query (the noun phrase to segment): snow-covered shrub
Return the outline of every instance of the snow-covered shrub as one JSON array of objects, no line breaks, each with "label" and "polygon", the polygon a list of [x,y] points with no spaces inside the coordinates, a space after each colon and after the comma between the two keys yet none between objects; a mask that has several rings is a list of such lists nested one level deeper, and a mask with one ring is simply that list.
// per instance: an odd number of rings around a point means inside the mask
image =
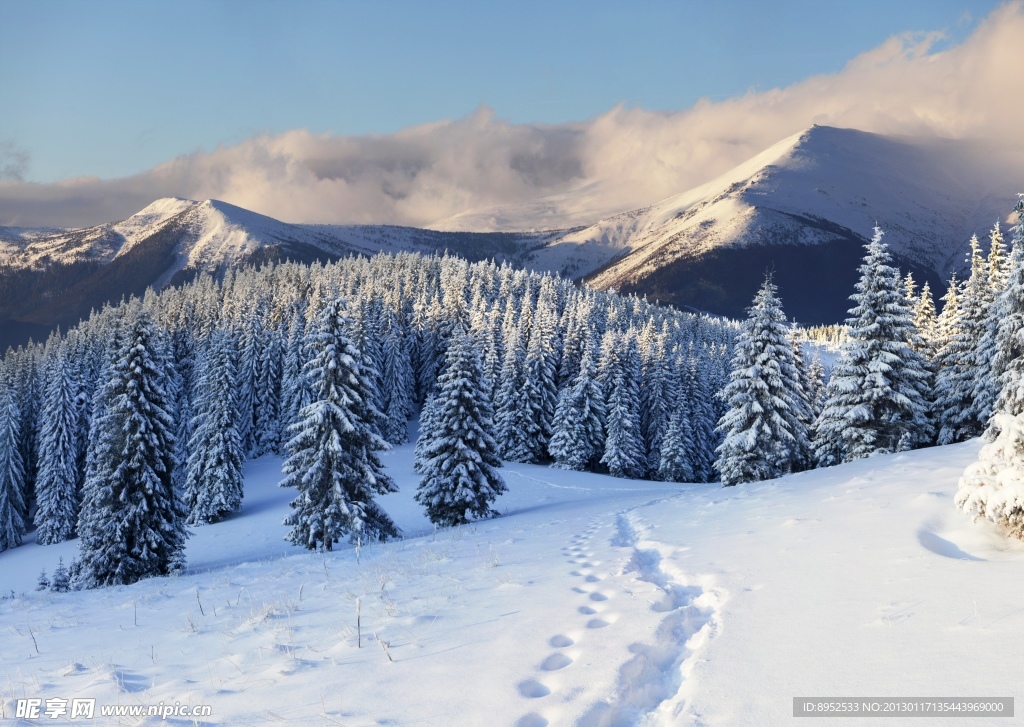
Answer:
[{"label": "snow-covered shrub", "polygon": [[980,453],[979,460],[968,467],[960,481],[955,500],[957,506],[967,513],[979,518],[986,518],[1004,527],[1010,535],[1024,540],[1024,414],[1012,415],[1002,413],[995,416],[994,423],[999,433],[995,441],[983,447]]}]

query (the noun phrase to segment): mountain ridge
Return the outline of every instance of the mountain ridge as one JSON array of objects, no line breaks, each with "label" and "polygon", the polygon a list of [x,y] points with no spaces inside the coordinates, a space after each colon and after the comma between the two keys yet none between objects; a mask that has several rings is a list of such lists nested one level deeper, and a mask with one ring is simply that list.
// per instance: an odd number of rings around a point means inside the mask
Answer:
[{"label": "mountain ridge", "polygon": [[[765,271],[773,270],[788,313],[805,323],[831,323],[844,318],[862,249],[876,223],[882,227],[897,264],[940,294],[950,273],[965,271],[968,239],[1010,216],[1016,190],[1024,189],[1024,155],[989,142],[900,137],[815,125],[782,140],[712,181],[655,203],[566,229],[545,229],[550,211],[574,201],[564,195],[494,212],[494,217],[466,212],[464,223],[476,216],[483,229],[476,231],[413,228],[389,225],[327,225],[286,223],[220,200],[159,199],[125,220],[83,229],[0,229],[0,323],[46,326],[70,324],[104,302],[188,278],[198,272],[283,259],[305,262],[381,252],[453,253],[472,260],[490,259],[577,279],[595,287],[645,295],[658,302],[736,317],[742,316]],[[489,229],[524,220],[516,208],[537,216],[520,232]],[[585,187],[575,202],[579,220],[590,204]]]}]

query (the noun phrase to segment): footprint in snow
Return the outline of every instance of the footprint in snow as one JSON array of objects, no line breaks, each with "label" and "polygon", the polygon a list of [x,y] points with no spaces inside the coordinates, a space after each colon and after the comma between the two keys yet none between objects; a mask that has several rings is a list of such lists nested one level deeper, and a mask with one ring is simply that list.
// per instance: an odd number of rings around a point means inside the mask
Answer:
[{"label": "footprint in snow", "polygon": [[518,684],[517,688],[521,696],[532,699],[544,697],[551,694],[551,690],[541,682],[533,679],[528,679]]},{"label": "footprint in snow", "polygon": [[561,652],[557,652],[546,657],[540,666],[541,670],[550,672],[560,670],[567,667],[573,663],[573,659]]}]

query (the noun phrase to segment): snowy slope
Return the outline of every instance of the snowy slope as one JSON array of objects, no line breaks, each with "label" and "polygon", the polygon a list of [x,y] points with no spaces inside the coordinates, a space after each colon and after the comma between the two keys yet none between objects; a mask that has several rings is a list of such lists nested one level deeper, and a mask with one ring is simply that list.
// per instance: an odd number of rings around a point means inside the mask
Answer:
[{"label": "snowy slope", "polygon": [[[280,460],[270,456],[247,465],[244,510],[227,522],[197,529],[189,544],[190,571],[184,576],[89,592],[58,594],[31,591],[38,570],[74,553],[74,543],[42,547],[32,544],[0,554],[0,575],[16,598],[0,601],[0,657],[6,674],[0,689],[10,719],[15,697],[96,697],[101,704],[211,704],[214,717],[199,724],[408,725],[789,725],[793,696],[1017,696],[1024,677],[1018,649],[1024,634],[1024,549],[952,510],[952,498],[960,471],[977,456],[978,442],[882,457],[749,486],[675,485],[624,480],[526,465],[508,465],[502,470],[510,490],[498,503],[502,518],[434,533],[414,502],[411,445],[383,455],[402,490],[381,502],[406,532],[407,540],[323,555],[301,552],[281,541],[289,492],[276,488]],[[922,725],[922,720],[885,719],[857,724]],[[362,649],[356,646],[356,598],[362,615]]]}]

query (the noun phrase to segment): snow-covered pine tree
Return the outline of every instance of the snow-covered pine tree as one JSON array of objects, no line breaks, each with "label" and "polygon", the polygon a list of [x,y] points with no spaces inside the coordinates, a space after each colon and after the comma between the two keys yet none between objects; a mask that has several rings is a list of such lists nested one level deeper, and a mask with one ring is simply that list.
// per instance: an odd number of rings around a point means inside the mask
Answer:
[{"label": "snow-covered pine tree", "polygon": [[76,387],[70,362],[65,351],[60,351],[52,363],[47,379],[46,394],[41,414],[39,451],[40,463],[36,485],[37,509],[35,515],[38,543],[46,545],[73,538],[78,515],[77,471],[78,455],[78,404]]},{"label": "snow-covered pine tree", "polygon": [[643,372],[641,391],[643,403],[643,427],[648,470],[647,475],[653,479],[660,479],[662,442],[667,432],[673,412],[674,405],[678,398],[677,382],[671,371],[671,356],[669,350],[669,335],[666,329],[652,335],[653,324],[645,328],[645,344],[642,352]]},{"label": "snow-covered pine tree", "polygon": [[604,450],[604,422],[606,410],[601,391],[596,379],[596,372],[592,345],[584,349],[575,378],[560,393],[553,423],[553,435],[549,444],[549,452],[557,467],[571,470],[582,471],[595,469]]},{"label": "snow-covered pine tree", "polygon": [[936,397],[935,410],[939,423],[938,444],[947,444],[962,441],[980,434],[983,428],[975,406],[974,385],[979,373],[975,347],[977,342],[984,334],[990,299],[987,265],[976,236],[971,237],[971,274],[957,298],[958,307],[951,312],[954,317],[947,319],[947,327],[938,356],[939,366],[936,379]]},{"label": "snow-covered pine tree", "polygon": [[496,468],[501,466],[492,432],[492,408],[480,388],[483,377],[482,362],[474,340],[469,335],[456,331],[447,351],[445,368],[439,378],[435,392],[428,444],[424,449],[423,475],[415,499],[425,507],[429,519],[436,525],[451,526],[468,523],[471,517],[480,518],[497,516],[491,505],[507,488]]},{"label": "snow-covered pine tree", "polygon": [[257,457],[278,451],[280,447],[281,427],[281,399],[282,349],[281,336],[276,329],[265,329],[262,346],[259,353],[254,381],[253,443],[251,457]]},{"label": "snow-covered pine tree", "polygon": [[525,412],[521,420],[525,430],[525,451],[513,458],[517,461],[537,463],[547,459],[548,446],[552,433],[552,423],[557,403],[557,378],[560,341],[557,325],[558,315],[554,296],[548,283],[549,279],[545,279],[529,331],[523,364],[524,370],[523,387],[516,395],[521,398]]},{"label": "snow-covered pine tree", "polygon": [[414,463],[413,468],[415,472],[422,475],[426,472],[427,458],[427,452],[431,445],[432,433],[438,430],[438,425],[435,418],[436,406],[436,397],[432,393],[422,405],[418,425],[418,434],[414,449]]},{"label": "snow-covered pine tree", "polygon": [[693,435],[688,408],[684,401],[680,399],[673,410],[661,443],[658,479],[669,482],[694,482],[694,469],[691,454],[694,448]]},{"label": "snow-covered pine tree", "polygon": [[992,353],[998,349],[997,339],[1001,320],[1006,316],[1003,311],[1005,302],[1003,294],[1009,282],[1010,271],[999,223],[997,220],[990,236],[990,251],[988,259],[989,291],[992,298],[987,308],[984,324],[984,332],[974,346],[973,359],[976,369],[973,393],[974,409],[983,428],[987,428],[995,409],[1000,390],[1000,374],[997,370],[996,358]]},{"label": "snow-covered pine tree", "polygon": [[[524,326],[522,318],[517,325],[507,314],[504,341],[505,356],[502,366],[500,380],[496,388],[495,403],[495,434],[500,456],[504,459],[518,462],[529,461],[531,455],[529,431],[532,426],[529,421],[530,412],[521,393],[525,385],[525,341],[521,330]],[[528,314],[524,319],[529,320]]]},{"label": "snow-covered pine tree", "polygon": [[194,433],[190,443],[183,499],[188,513],[187,524],[199,525],[218,521],[240,508],[243,496],[242,468],[244,459],[241,442],[236,426],[237,354],[231,332],[217,329],[211,336],[200,370],[201,379],[198,384],[196,408],[197,412],[192,428]]},{"label": "snow-covered pine tree", "polygon": [[927,394],[929,378],[923,357],[910,346],[915,334],[910,312],[906,306],[897,271],[890,266],[890,256],[882,239],[882,231],[876,227],[872,241],[866,245],[864,261],[859,270],[861,277],[851,298],[856,304],[847,320],[849,333],[826,389],[826,404],[815,425],[815,447],[819,465],[824,466],[883,453],[904,450],[930,442],[932,435]]},{"label": "snow-covered pine tree", "polygon": [[347,332],[348,322],[339,299],[332,295],[324,303],[309,342],[313,357],[306,365],[305,371],[313,388],[314,400],[300,411],[300,418],[290,429],[293,436],[287,445],[289,456],[282,468],[286,476],[280,486],[297,488],[299,494],[291,504],[293,511],[283,522],[292,528],[287,538],[292,543],[311,549],[333,550],[333,546],[343,535],[354,541],[384,540],[399,535],[399,529],[374,499],[374,495],[397,491],[397,487],[386,473],[375,451],[389,448],[387,443],[374,433],[373,422],[383,416],[373,407],[369,381],[363,371],[360,352],[352,345]]},{"label": "snow-covered pine tree", "polygon": [[40,572],[37,581],[36,591],[44,591],[48,589],[50,585],[50,580],[48,578],[44,567]]},{"label": "snow-covered pine tree", "polygon": [[938,320],[933,295],[927,280],[923,286],[920,295],[915,302],[913,308],[913,321],[921,340],[919,350],[928,362],[933,362],[937,353],[936,344],[939,335],[937,330]]},{"label": "snow-covered pine tree", "polygon": [[715,429],[717,419],[713,405],[716,392],[711,380],[712,376],[710,363],[706,356],[700,356],[691,341],[688,347],[687,353],[682,355],[677,365],[682,372],[689,419],[693,440],[693,448],[690,454],[695,482],[711,482],[715,476],[714,463],[717,444],[717,433]]},{"label": "snow-covered pine tree", "polygon": [[808,388],[807,395],[810,408],[812,427],[824,408],[826,379],[824,366],[821,360],[820,354],[817,350],[808,369],[807,384]]},{"label": "snow-covered pine tree", "polygon": [[413,372],[407,344],[397,317],[394,313],[389,311],[385,318],[385,329],[382,350],[382,393],[384,421],[382,426],[384,439],[393,445],[400,445],[408,441],[408,419],[412,412],[412,396],[414,388]]},{"label": "snow-covered pine tree", "polygon": [[788,337],[789,330],[776,287],[768,275],[755,297],[736,343],[729,382],[720,395],[729,405],[717,428],[725,437],[717,449],[719,455],[715,464],[724,486],[775,478],[805,466],[809,448],[807,419],[809,415],[792,344]]},{"label": "snow-covered pine tree", "polygon": [[1019,222],[1015,229],[1011,259],[1006,283],[998,304],[998,325],[994,341],[994,354],[991,376],[998,382],[999,392],[995,408],[999,412],[1015,416],[1024,413],[1024,195],[1020,195],[1020,199],[1016,207]]},{"label": "snow-covered pine tree", "polygon": [[184,567],[184,545],[188,534],[183,525],[187,514],[170,478],[174,463],[173,419],[168,412],[169,403],[161,380],[165,366],[153,354],[162,350],[154,322],[147,312],[135,311],[128,315],[119,345],[107,367],[106,379],[97,398],[97,417],[90,435],[90,451],[79,520],[80,586],[89,587],[129,584],[150,576],[169,575]]},{"label": "snow-covered pine tree", "polygon": [[994,416],[993,429],[998,433],[994,441],[985,445],[980,452],[979,460],[968,467],[960,481],[955,500],[956,505],[965,512],[977,518],[986,518],[1003,527],[1009,535],[1024,540],[1024,412],[1016,415],[1000,412]]},{"label": "snow-covered pine tree", "polygon": [[610,368],[610,393],[606,406],[607,410],[605,447],[601,462],[612,476],[626,478],[641,478],[647,469],[641,419],[642,413],[640,396],[641,364],[634,332],[627,332],[617,339],[615,350],[615,361]]},{"label": "snow-covered pine tree", "polygon": [[312,399],[312,391],[303,371],[306,360],[305,317],[306,308],[301,301],[293,305],[283,365],[281,417],[282,429],[280,441],[286,441],[288,427],[298,419],[299,413]]},{"label": "snow-covered pine tree", "polygon": [[255,415],[260,357],[264,339],[264,329],[261,314],[253,309],[246,317],[239,333],[240,338],[238,358],[238,386],[236,400],[238,409],[237,426],[242,445],[247,457],[255,450]]},{"label": "snow-covered pine tree", "polygon": [[25,500],[25,474],[19,440],[20,415],[13,386],[10,382],[0,380],[0,552],[21,545],[25,529],[25,514],[27,510]]},{"label": "snow-covered pine tree", "polygon": [[60,592],[65,593],[71,590],[71,581],[68,569],[63,563],[63,559],[61,556],[57,566],[53,572],[51,580],[50,578],[49,590],[53,592]]}]

